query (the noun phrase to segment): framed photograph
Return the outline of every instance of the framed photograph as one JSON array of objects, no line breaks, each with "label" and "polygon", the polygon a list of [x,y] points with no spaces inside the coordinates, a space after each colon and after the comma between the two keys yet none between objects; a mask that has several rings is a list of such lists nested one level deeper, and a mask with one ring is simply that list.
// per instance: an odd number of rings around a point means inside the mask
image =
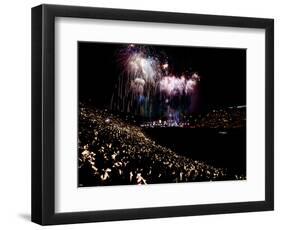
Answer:
[{"label": "framed photograph", "polygon": [[53,5],[40,5],[32,9],[32,221],[43,225],[169,217],[273,210],[274,204],[274,20],[269,19],[161,12]]}]

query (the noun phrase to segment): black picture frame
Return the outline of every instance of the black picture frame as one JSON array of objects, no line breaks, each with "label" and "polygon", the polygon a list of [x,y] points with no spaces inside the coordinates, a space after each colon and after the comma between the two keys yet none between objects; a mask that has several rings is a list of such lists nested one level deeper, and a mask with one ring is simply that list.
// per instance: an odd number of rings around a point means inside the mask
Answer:
[{"label": "black picture frame", "polygon": [[[162,12],[117,9],[52,5],[41,5],[32,8],[32,207],[31,211],[33,222],[43,225],[64,224],[90,222],[169,217],[245,212],[274,210],[274,204],[274,19],[238,17]],[[265,136],[265,201],[195,205],[114,210],[64,213],[55,213],[55,106],[55,62],[55,49],[54,42],[56,17],[86,18],[91,19],[119,20],[145,22],[201,25],[221,26],[247,28],[256,28],[265,29],[265,88],[266,96],[265,115],[266,119]]]}]

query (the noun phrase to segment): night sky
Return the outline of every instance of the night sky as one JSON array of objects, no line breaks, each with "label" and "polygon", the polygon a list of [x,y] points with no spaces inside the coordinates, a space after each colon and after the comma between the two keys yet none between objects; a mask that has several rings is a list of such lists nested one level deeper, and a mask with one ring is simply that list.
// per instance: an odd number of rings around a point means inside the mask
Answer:
[{"label": "night sky", "polygon": [[[174,74],[180,74],[185,71],[196,72],[201,76],[200,85],[200,95],[199,95],[197,112],[202,112],[214,108],[236,105],[246,105],[246,49],[220,48],[209,48],[176,46],[167,46],[149,45],[152,51],[163,57],[168,57],[169,66]],[[91,101],[95,106],[101,108],[109,106],[114,87],[120,74],[120,68],[117,61],[118,55],[118,51],[126,46],[125,44],[87,42],[78,42],[78,62],[79,102],[87,102]]]}]

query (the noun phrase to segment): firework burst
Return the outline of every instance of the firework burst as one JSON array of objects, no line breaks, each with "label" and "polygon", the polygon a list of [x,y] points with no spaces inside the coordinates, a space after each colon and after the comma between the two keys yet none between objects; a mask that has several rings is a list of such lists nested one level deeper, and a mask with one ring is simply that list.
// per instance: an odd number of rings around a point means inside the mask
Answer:
[{"label": "firework burst", "polygon": [[[112,97],[111,105],[111,109],[131,113],[149,118],[154,114],[156,110],[164,110],[164,114],[170,111],[172,106],[178,115],[180,110],[174,105],[172,105],[174,98],[185,97],[191,96],[200,80],[199,74],[195,73],[188,75],[182,75],[178,76],[169,72],[170,67],[167,59],[162,63],[156,54],[144,46],[139,46],[132,44],[119,51],[118,56],[118,61],[122,71],[121,75],[118,79],[115,92]],[[164,104],[163,108],[159,108],[163,100],[165,105]]]}]

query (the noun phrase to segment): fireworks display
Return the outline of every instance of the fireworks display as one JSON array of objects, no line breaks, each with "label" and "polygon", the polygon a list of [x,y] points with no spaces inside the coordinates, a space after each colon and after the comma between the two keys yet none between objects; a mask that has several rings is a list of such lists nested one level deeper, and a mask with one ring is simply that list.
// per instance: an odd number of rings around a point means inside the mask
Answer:
[{"label": "fireworks display", "polygon": [[246,180],[246,51],[239,49],[200,47],[185,47],[156,45],[83,42],[79,42],[78,57],[79,90],[78,163],[78,186],[133,185],[131,184],[144,185],[163,183],[178,183],[208,181]]},{"label": "fireworks display", "polygon": [[188,100],[194,92],[200,80],[198,73],[183,73],[179,76],[171,71],[166,56],[161,63],[160,57],[147,47],[134,45],[132,44],[121,50],[118,54],[119,62],[122,72],[118,79],[115,90],[112,96],[111,105],[111,109],[128,113],[131,113],[148,118],[160,116],[163,116],[169,119],[179,120],[181,113],[185,113],[188,112]]}]

